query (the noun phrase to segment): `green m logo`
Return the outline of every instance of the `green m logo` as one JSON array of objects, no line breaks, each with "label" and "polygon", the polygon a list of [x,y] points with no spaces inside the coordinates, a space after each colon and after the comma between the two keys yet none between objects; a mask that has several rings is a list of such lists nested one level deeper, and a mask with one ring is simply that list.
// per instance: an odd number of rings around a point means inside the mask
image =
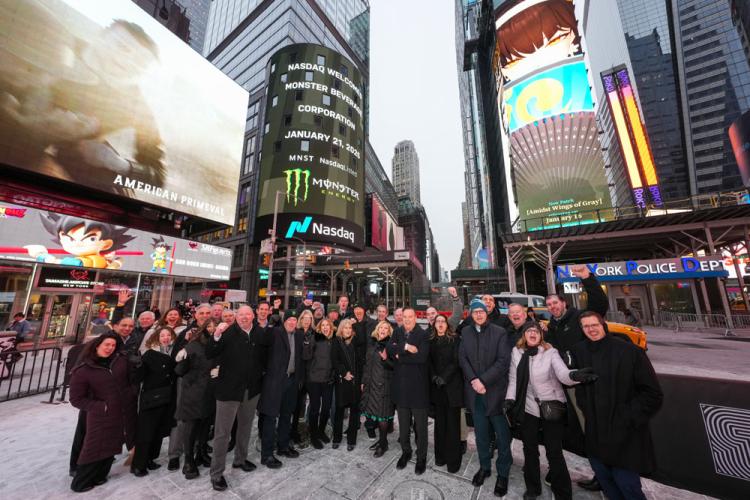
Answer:
[{"label": "green m logo", "polygon": [[304,194],[301,201],[306,201],[308,194],[310,173],[310,169],[303,169],[298,168],[292,169],[284,170],[286,185],[286,195],[287,203],[289,203],[292,197],[294,201],[294,206],[297,206],[299,198],[300,185],[304,184]]}]

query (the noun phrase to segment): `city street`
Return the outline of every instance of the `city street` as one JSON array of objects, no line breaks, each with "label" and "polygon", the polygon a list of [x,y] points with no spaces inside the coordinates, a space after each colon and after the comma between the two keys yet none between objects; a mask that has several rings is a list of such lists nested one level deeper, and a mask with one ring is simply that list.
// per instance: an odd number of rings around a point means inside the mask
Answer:
[{"label": "city street", "polygon": [[[67,474],[70,445],[75,427],[77,410],[68,404],[51,405],[41,404],[49,398],[39,395],[0,404],[0,416],[4,429],[0,438],[1,455],[14,458],[4,461],[0,490],[4,499],[23,500],[79,498],[84,499],[158,499],[183,500],[212,498],[273,499],[318,499],[323,500],[346,499],[493,499],[494,473],[480,490],[472,487],[471,478],[479,466],[472,434],[469,435],[469,449],[459,475],[448,474],[443,467],[434,467],[432,449],[429,454],[427,472],[421,476],[414,475],[412,464],[400,472],[395,466],[401,451],[395,443],[396,434],[390,434],[390,450],[381,459],[374,459],[368,447],[371,443],[364,432],[360,433],[355,451],[305,448],[297,460],[285,459],[283,468],[273,471],[261,466],[250,474],[231,469],[225,474],[230,487],[226,492],[218,493],[212,490],[206,469],[201,468],[201,478],[186,481],[181,473],[166,471],[166,441],[159,461],[163,467],[143,478],[135,478],[123,464],[124,456],[117,457],[107,483],[87,493],[77,494],[69,491],[70,479]],[[708,497],[677,489],[644,479],[644,489],[649,499],[656,500],[696,500]],[[514,465],[511,472],[508,499],[520,499],[524,491],[522,472],[522,452],[520,442],[513,440]],[[591,473],[587,463],[579,457],[566,453],[566,458],[573,481],[590,477]],[[592,500],[604,497],[578,489],[574,482],[574,498]],[[259,457],[254,448],[257,433],[253,431],[250,459],[258,465]],[[552,500],[551,490],[544,485],[544,500]],[[542,451],[542,471],[546,470],[546,462]],[[432,444],[432,422],[430,428],[430,448]]]}]

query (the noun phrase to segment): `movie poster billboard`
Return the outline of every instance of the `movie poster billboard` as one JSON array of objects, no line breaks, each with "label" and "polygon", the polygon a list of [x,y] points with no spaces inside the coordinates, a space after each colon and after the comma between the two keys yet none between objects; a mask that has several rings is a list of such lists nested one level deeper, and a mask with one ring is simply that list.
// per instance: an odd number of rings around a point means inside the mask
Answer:
[{"label": "movie poster billboard", "polygon": [[203,243],[176,238],[77,217],[8,204],[0,204],[0,259],[28,262],[35,262],[80,268],[106,269],[218,280],[228,280],[232,257],[232,250]]},{"label": "movie poster billboard", "polygon": [[390,213],[383,205],[376,195],[373,194],[372,198],[371,213],[372,218],[371,235],[371,246],[382,251],[390,251],[403,250],[405,247],[403,228],[396,223]]},{"label": "movie poster billboard", "polygon": [[0,163],[69,183],[225,224],[234,224],[234,220],[248,96],[246,92],[130,0],[0,0]]},{"label": "movie poster billboard", "polygon": [[522,231],[606,221],[612,218],[611,203],[595,118],[593,104],[572,0],[522,0],[503,4],[496,13],[496,50],[494,61],[499,89],[501,111],[510,147],[510,174]]},{"label": "movie poster billboard", "polygon": [[259,179],[259,203],[254,235],[256,242],[266,238],[273,223],[277,194],[280,190],[277,220],[277,233],[279,238],[362,250],[365,244],[364,134],[362,77],[356,65],[340,54],[330,49],[315,44],[295,44],[283,48],[274,54],[269,61],[269,78]]}]

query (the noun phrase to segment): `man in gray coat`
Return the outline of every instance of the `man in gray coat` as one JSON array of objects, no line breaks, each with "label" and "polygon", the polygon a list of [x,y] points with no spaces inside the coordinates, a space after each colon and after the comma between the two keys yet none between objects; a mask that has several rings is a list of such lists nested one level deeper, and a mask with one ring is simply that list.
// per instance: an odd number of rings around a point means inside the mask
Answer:
[{"label": "man in gray coat", "polygon": [[480,464],[480,469],[474,476],[472,481],[475,486],[481,486],[486,478],[491,475],[491,460],[492,456],[489,431],[491,425],[495,430],[498,455],[496,463],[497,478],[493,494],[502,497],[507,493],[509,472],[512,464],[512,457],[510,448],[511,436],[507,421],[503,415],[502,406],[507,388],[512,346],[509,341],[505,329],[488,321],[487,307],[480,299],[474,299],[470,305],[472,323],[464,327],[461,333],[462,340],[459,351],[459,362],[464,374],[465,384],[465,400],[466,406],[473,416],[476,441]]}]

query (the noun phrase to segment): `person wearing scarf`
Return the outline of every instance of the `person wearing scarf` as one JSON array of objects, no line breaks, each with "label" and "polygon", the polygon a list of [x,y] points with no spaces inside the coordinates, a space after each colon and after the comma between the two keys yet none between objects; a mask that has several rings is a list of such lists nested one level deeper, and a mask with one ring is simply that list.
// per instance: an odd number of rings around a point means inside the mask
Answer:
[{"label": "person wearing scarf", "polygon": [[142,355],[140,364],[136,370],[136,382],[141,384],[137,425],[135,453],[130,471],[138,478],[147,475],[149,470],[156,470],[161,466],[154,461],[160,454],[163,438],[169,435],[174,424],[176,375],[174,371],[175,363],[171,353],[176,337],[175,331],[170,326],[163,326],[150,337],[146,345],[147,351]]},{"label": "person wearing scarf", "polygon": [[524,454],[524,478],[526,489],[523,499],[534,499],[542,494],[539,458],[539,432],[541,428],[546,453],[550,469],[551,488],[556,500],[568,500],[572,498],[572,486],[562,449],[562,442],[564,430],[564,417],[557,420],[545,420],[541,415],[540,406],[542,402],[555,401],[564,404],[566,400],[563,385],[572,385],[596,380],[596,375],[591,374],[589,370],[572,371],[567,367],[555,348],[544,341],[543,332],[538,323],[530,322],[523,325],[523,332],[512,352],[509,382],[503,407],[511,426],[520,431]]}]

